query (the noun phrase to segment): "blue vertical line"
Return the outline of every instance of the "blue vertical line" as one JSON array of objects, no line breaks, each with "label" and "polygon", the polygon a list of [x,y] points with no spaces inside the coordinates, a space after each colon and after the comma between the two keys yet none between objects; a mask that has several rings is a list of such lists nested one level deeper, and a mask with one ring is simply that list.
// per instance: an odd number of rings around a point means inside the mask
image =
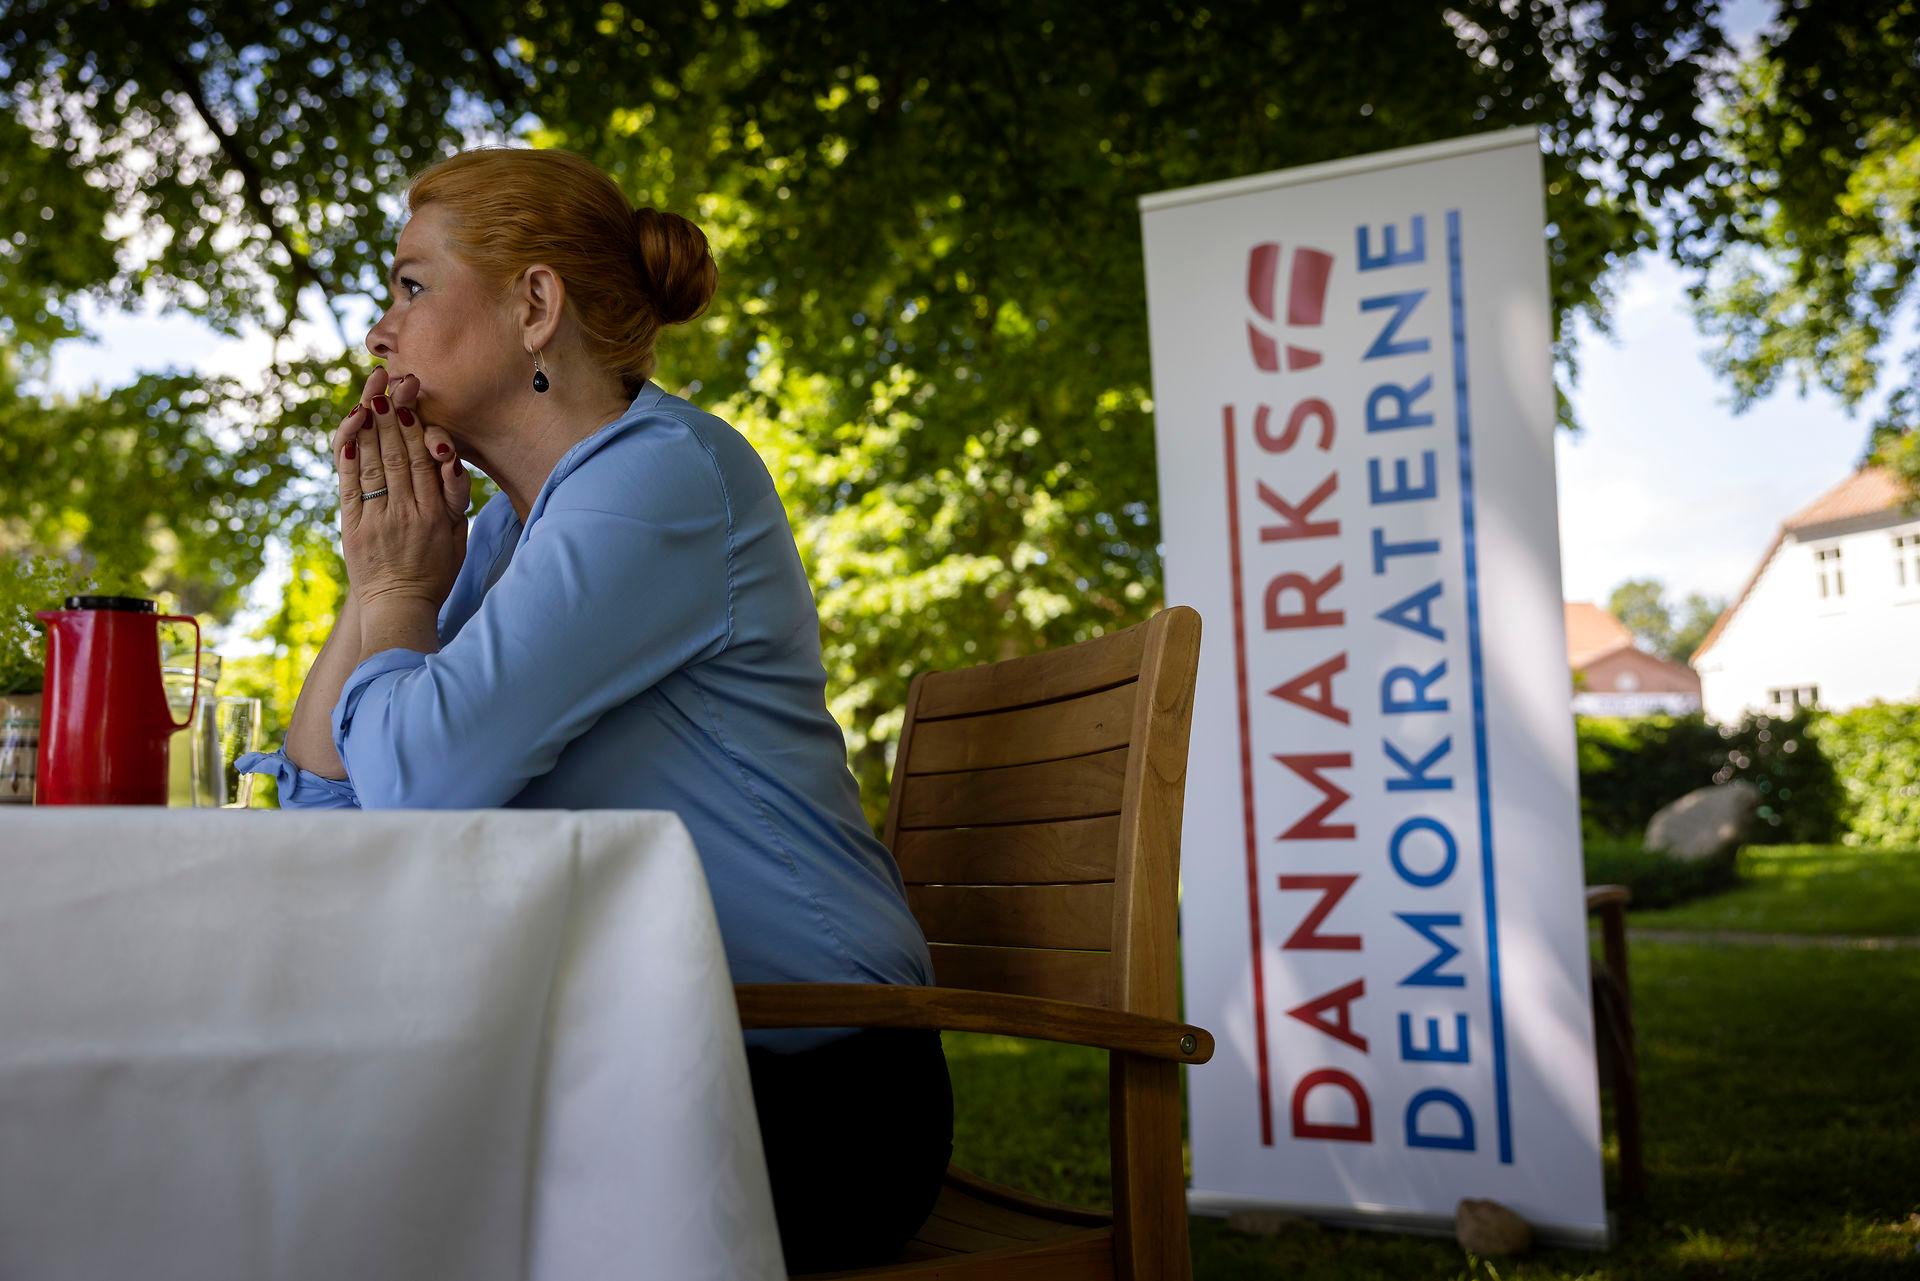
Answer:
[{"label": "blue vertical line", "polygon": [[1499,1158],[1502,1163],[1511,1165],[1513,1158],[1500,960],[1487,746],[1484,670],[1481,637],[1466,343],[1459,210],[1450,210],[1446,216],[1459,463],[1468,638],[1470,655],[1475,764],[1481,847],[1481,864],[1486,925]]}]

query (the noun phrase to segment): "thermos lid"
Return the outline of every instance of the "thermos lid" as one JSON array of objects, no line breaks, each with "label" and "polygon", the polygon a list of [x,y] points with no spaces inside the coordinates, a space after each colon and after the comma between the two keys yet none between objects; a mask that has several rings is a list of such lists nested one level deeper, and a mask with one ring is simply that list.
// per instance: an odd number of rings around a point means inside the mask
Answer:
[{"label": "thermos lid", "polygon": [[154,600],[121,596],[78,595],[66,597],[65,609],[70,611],[81,610],[109,610],[142,613],[157,613],[157,606]]}]

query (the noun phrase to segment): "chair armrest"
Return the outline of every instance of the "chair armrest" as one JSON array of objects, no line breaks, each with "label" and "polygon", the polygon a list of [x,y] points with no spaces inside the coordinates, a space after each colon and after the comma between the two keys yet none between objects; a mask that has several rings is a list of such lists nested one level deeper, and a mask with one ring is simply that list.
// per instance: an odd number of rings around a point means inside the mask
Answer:
[{"label": "chair armrest", "polygon": [[1202,1028],[1130,1013],[1063,1001],[960,989],[908,985],[810,984],[743,984],[734,986],[742,1026],[751,1029],[827,1027],[888,1027],[990,1033],[1076,1044],[1188,1063],[1207,1063],[1214,1051],[1214,1038]]}]

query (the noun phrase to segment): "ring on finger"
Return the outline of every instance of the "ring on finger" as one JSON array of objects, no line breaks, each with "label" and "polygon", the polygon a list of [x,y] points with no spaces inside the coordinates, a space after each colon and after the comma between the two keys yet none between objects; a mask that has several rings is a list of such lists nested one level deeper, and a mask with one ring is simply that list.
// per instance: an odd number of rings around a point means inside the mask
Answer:
[{"label": "ring on finger", "polygon": [[372,499],[386,496],[390,490],[384,486],[376,490],[362,492],[359,497],[362,502]]}]

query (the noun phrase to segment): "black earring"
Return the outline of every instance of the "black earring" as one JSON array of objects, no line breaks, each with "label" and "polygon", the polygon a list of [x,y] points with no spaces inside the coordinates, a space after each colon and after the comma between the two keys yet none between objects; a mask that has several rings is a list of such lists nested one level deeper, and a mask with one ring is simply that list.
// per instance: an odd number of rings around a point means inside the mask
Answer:
[{"label": "black earring", "polygon": [[536,371],[533,378],[533,388],[536,393],[546,393],[550,387],[550,381],[544,371],[540,353],[536,350],[533,354]]}]

